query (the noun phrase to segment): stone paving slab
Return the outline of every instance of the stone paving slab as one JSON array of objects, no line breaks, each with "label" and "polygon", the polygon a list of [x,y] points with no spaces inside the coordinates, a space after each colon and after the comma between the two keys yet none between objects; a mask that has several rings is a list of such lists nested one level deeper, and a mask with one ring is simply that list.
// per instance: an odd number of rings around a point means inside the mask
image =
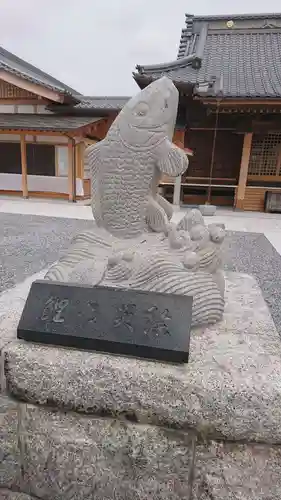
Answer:
[{"label": "stone paving slab", "polygon": [[70,413],[66,414],[48,411],[43,408],[38,408],[28,405],[23,424],[23,433],[25,445],[24,475],[25,479],[25,489],[34,495],[45,500],[105,500],[116,499],[129,500],[154,498],[160,500],[177,500],[189,498],[191,486],[190,478],[193,466],[195,438],[192,434],[179,435],[154,426],[136,425],[128,422],[109,419],[90,418]]},{"label": "stone paving slab", "polygon": [[271,447],[264,445],[247,445],[224,443],[214,443],[206,445],[197,446],[196,452],[195,469],[192,500],[279,500],[281,497],[281,447]]},{"label": "stone paving slab", "polygon": [[204,435],[213,438],[281,443],[281,343],[268,309],[257,284],[253,278],[247,275],[226,273],[226,311],[222,322],[206,329],[193,331],[191,337],[191,357],[189,365],[178,366],[104,354],[32,344],[21,341],[11,341],[4,350],[5,358],[5,372],[8,390],[15,396],[30,403],[49,405],[91,414],[115,416],[129,413],[137,421],[185,429],[194,428]]},{"label": "stone paving slab", "polygon": [[[21,477],[20,455],[18,445],[18,422],[17,403],[16,403],[5,396],[0,394],[0,488],[19,488]],[[1,489],[0,490],[0,500],[1,498]]]}]

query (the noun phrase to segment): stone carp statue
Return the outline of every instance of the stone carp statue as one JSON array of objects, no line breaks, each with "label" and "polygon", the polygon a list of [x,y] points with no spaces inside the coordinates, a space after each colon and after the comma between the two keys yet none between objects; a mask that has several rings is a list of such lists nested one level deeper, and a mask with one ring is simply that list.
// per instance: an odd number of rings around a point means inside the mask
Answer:
[{"label": "stone carp statue", "polygon": [[134,238],[143,232],[147,223],[155,231],[163,230],[171,217],[172,213],[169,203],[157,194],[157,188],[161,175],[177,176],[183,173],[188,167],[188,162],[186,154],[171,142],[175,125],[178,105],[178,91],[169,78],[163,77],[150,85],[134,97],[127,103],[113,123],[105,139],[97,144],[89,147],[86,151],[88,158],[88,163],[92,172],[92,210],[97,225],[103,227],[111,234],[121,238]]},{"label": "stone carp statue", "polygon": [[177,225],[171,220],[173,213],[172,206],[156,192],[160,177],[164,173],[175,177],[185,171],[188,165],[186,155],[171,142],[177,113],[178,91],[170,80],[164,77],[148,86],[128,102],[114,122],[105,139],[87,150],[88,160],[92,177],[92,208],[96,223],[93,228],[75,237],[68,253],[52,266],[46,275],[46,279],[94,285],[125,288],[193,296],[192,317],[192,326],[214,323],[222,318],[224,307],[224,276],[222,270],[221,247],[225,235],[224,226],[212,224],[207,227],[199,210],[188,211]]}]

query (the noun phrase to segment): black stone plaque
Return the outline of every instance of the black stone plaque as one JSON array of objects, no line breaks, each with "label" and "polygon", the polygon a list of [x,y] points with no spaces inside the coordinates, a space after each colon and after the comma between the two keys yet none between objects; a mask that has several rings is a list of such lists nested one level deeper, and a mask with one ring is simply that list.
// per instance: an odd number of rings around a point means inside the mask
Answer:
[{"label": "black stone plaque", "polygon": [[47,281],[35,281],[32,285],[18,327],[17,334],[18,338],[29,341],[73,347],[119,354],[129,355],[173,362],[188,362],[192,309],[192,297],[169,294],[165,294],[98,286],[94,287]]}]

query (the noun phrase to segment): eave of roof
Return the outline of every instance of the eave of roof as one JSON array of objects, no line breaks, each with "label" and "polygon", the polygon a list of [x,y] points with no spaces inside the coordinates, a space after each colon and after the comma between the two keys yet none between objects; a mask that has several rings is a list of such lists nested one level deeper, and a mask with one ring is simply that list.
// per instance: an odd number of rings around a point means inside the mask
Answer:
[{"label": "eave of roof", "polygon": [[97,117],[64,116],[31,114],[0,114],[0,130],[13,130],[38,131],[61,132],[73,131],[82,127],[89,125],[98,121],[103,118]]},{"label": "eave of roof", "polygon": [[117,111],[121,110],[131,97],[128,96],[77,96],[81,102],[74,107],[77,109],[85,109],[106,110],[110,110]]},{"label": "eave of roof", "polygon": [[[23,79],[35,84],[40,85],[46,88],[56,91],[65,96],[72,102],[79,102],[79,98],[80,94],[75,90],[36,67],[28,63],[2,47],[0,47],[0,68]],[[76,97],[73,97],[74,93]]]},{"label": "eave of roof", "polygon": [[[234,19],[235,16],[211,16],[194,18],[187,14],[187,27],[183,32],[178,59],[170,63],[145,66],[137,66],[138,73],[133,73],[136,82],[142,87],[164,75],[172,79],[178,89],[187,85],[192,86],[194,95],[205,97],[272,99],[281,97],[281,27],[275,26],[263,28],[247,28],[247,23],[242,30],[239,24],[239,29],[210,29],[207,21],[224,19]],[[243,20],[253,19],[278,18],[281,24],[281,14],[245,16],[236,17]],[[195,34],[192,30],[192,24],[195,19],[202,21],[199,33],[197,24]]]},{"label": "eave of roof", "polygon": [[130,99],[130,97],[126,96],[79,96],[80,102],[76,105],[49,104],[47,107],[49,110],[57,114],[61,113],[65,115],[95,116],[106,117],[118,113]]}]

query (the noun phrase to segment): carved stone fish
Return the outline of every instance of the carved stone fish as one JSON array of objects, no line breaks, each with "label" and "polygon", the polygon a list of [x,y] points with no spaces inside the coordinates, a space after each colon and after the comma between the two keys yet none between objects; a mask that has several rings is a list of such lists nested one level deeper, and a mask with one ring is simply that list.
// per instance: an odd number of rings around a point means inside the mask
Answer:
[{"label": "carved stone fish", "polygon": [[146,228],[147,218],[153,219],[154,226],[160,225],[165,226],[166,219],[170,217],[169,211],[156,193],[156,187],[162,174],[177,176],[183,173],[188,167],[188,161],[185,153],[171,142],[177,114],[178,102],[178,91],[170,79],[164,77],[151,84],[134,97],[126,104],[113,123],[104,140],[87,148],[86,152],[92,178],[92,210],[97,225],[103,227],[113,235],[122,238],[133,238],[142,233]]}]

